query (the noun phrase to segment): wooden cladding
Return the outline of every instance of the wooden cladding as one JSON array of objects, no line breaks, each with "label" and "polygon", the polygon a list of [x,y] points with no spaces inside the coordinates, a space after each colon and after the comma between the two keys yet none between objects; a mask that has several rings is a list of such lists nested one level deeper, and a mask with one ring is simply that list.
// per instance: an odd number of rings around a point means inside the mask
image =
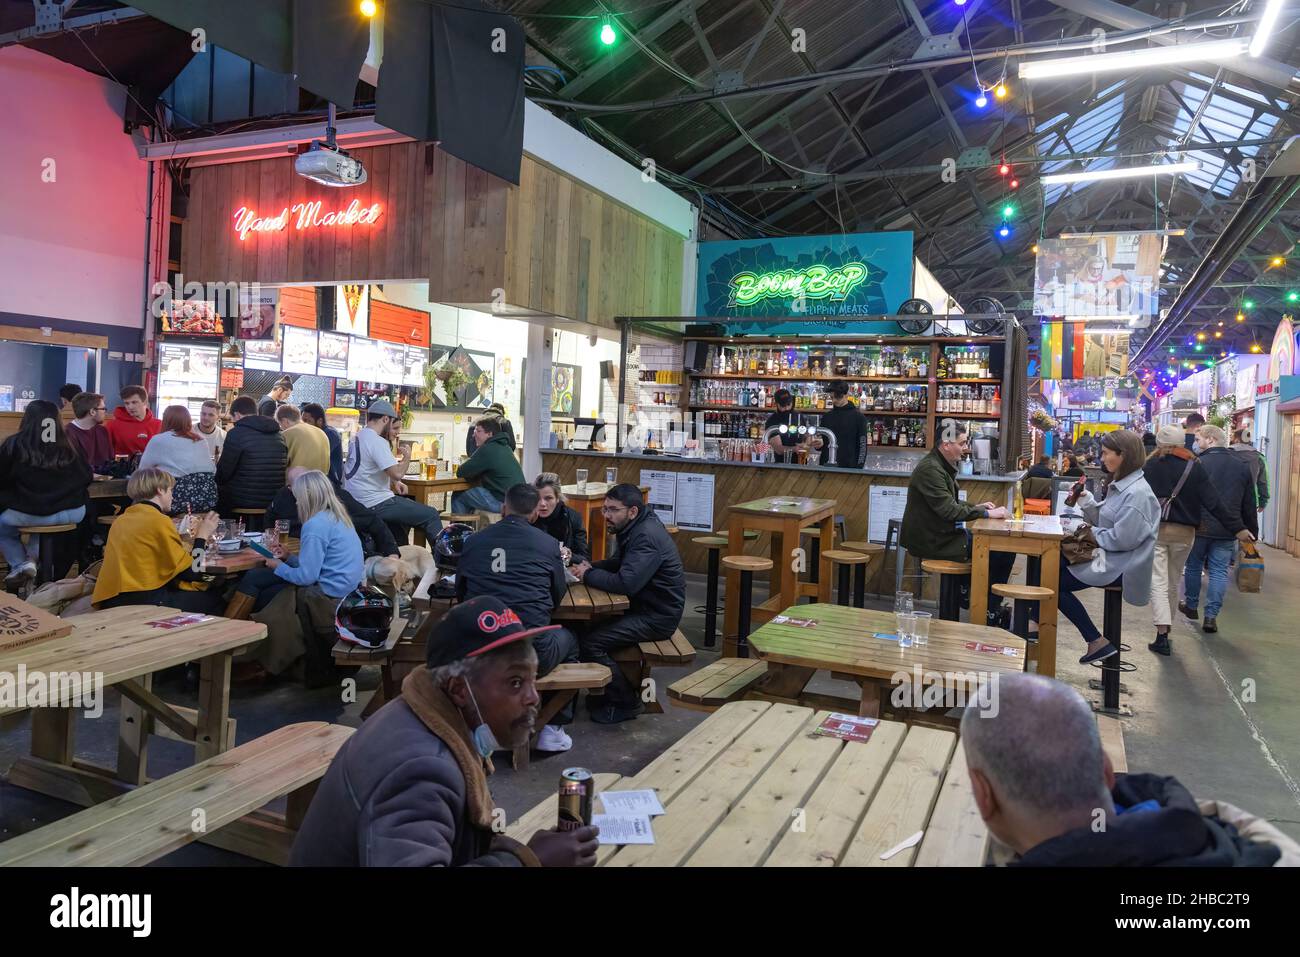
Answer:
[{"label": "wooden cladding", "polygon": [[371,298],[369,310],[369,337],[397,343],[426,347],[430,346],[429,320],[427,312],[376,300]]},{"label": "wooden cladding", "polygon": [[[189,215],[183,226],[181,269],[186,279],[207,282],[318,283],[401,280],[429,281],[429,301],[521,313],[546,313],[613,328],[615,316],[675,315],[680,309],[684,238],[526,155],[518,188],[423,143],[404,143],[352,151],[367,167],[369,181],[358,187],[332,190],[294,174],[292,157],[196,168],[191,172]],[[328,213],[346,211],[355,201],[357,210],[382,207],[374,222],[320,223]],[[236,216],[245,211],[241,240]],[[309,217],[315,201],[321,203],[317,215]],[[320,224],[307,226],[303,214]]]},{"label": "wooden cladding", "polygon": [[317,300],[315,287],[285,287],[280,290],[279,303],[279,321],[285,325],[313,329],[317,328]]}]

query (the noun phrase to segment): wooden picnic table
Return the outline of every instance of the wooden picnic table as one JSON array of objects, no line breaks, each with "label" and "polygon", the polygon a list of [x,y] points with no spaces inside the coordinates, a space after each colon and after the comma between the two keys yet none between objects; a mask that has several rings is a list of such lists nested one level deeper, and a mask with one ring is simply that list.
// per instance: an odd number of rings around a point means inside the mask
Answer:
[{"label": "wooden picnic table", "polygon": [[[819,602],[830,602],[832,578],[832,562],[826,556],[832,539],[836,500],[781,496],[750,501],[730,506],[728,510],[728,555],[744,555],[745,530],[753,530],[771,532],[771,557],[774,562],[769,581],[769,599],[753,607],[750,620],[756,625],[768,621],[782,609],[793,606],[802,595],[816,596]],[[725,577],[725,603],[723,656],[735,656],[739,621],[740,571],[727,569]],[[819,554],[818,582],[800,582],[794,567],[796,550],[801,548],[801,530],[815,526],[820,529],[823,546]]]},{"label": "wooden picnic table", "polygon": [[[751,653],[767,663],[767,673],[748,694],[769,700],[803,704],[878,718],[882,704],[888,703],[900,672],[911,678],[918,667],[921,673],[991,675],[1024,671],[1026,642],[1006,631],[986,626],[933,619],[927,645],[902,648],[898,641],[873,637],[878,633],[897,633],[894,613],[827,604],[790,606],[777,617],[816,622],[811,626],[772,620],[748,636]],[[819,669],[860,684],[860,700],[804,692],[805,687]],[[1010,654],[982,651],[966,645],[1014,649]],[[948,708],[941,706],[930,717],[937,720]]]},{"label": "wooden picnic table", "polygon": [[[203,569],[206,573],[230,575],[242,573],[257,567],[265,566],[266,558],[248,546],[228,553],[220,553],[215,557],[205,554]],[[289,554],[298,554],[300,547],[299,538],[286,537],[281,544]]]},{"label": "wooden picnic table", "polygon": [[1006,519],[979,519],[969,525],[972,536],[972,562],[970,616],[971,622],[984,622],[987,614],[989,579],[988,573],[989,553],[995,551],[1023,554],[1038,561],[1039,571],[1037,583],[1030,578],[1029,584],[1037,584],[1052,591],[1052,596],[1040,602],[1038,641],[1030,653],[1038,673],[1055,677],[1058,612],[1060,544],[1065,533],[1059,515],[1027,515],[1021,523]]},{"label": "wooden picnic table", "polygon": [[570,583],[566,596],[558,607],[554,609],[551,616],[553,621],[587,621],[624,614],[630,606],[629,598],[624,595],[609,593],[581,582]]},{"label": "wooden picnic table", "polygon": [[[31,674],[78,673],[102,676],[103,687],[115,686],[122,695],[116,769],[103,768],[74,758],[74,707],[32,707],[31,756],[19,758],[7,774],[10,783],[75,803],[90,806],[146,782],[148,737],[155,732],[194,744],[196,763],[226,751],[234,744],[234,721],[229,718],[230,674],[234,653],[266,637],[265,624],[199,615],[200,621],[167,628],[150,625],[185,613],[169,608],[149,605],[117,607],[67,618],[73,626],[71,634],[0,652],[0,673],[15,674],[20,667]],[[170,706],[151,691],[152,674],[186,662],[199,662],[200,682],[197,710]],[[0,706],[0,715],[21,710],[15,706]]]},{"label": "wooden picnic table", "polygon": [[[666,813],[652,818],[655,845],[601,846],[597,858],[599,866],[983,866],[991,839],[972,797],[963,749],[955,732],[881,720],[865,743],[812,734],[830,712],[761,701],[739,701],[724,705],[634,776],[596,774],[597,789],[655,789]],[[555,826],[558,799],[553,794],[507,828],[507,836],[526,841],[537,829]],[[920,843],[882,861],[880,856],[921,831]]]}]

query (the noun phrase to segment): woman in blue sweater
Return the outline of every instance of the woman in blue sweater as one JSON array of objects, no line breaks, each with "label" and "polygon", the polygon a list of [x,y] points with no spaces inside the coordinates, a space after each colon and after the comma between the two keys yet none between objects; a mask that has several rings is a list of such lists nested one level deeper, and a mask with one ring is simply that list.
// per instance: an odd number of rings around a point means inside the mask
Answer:
[{"label": "woman in blue sweater", "polygon": [[322,472],[313,470],[301,474],[291,486],[302,525],[299,553],[290,557],[278,546],[276,550],[277,558],[268,560],[265,568],[253,569],[244,575],[226,612],[227,618],[247,618],[249,613],[263,609],[283,587],[290,584],[300,587],[315,586],[328,597],[341,600],[360,584],[364,577],[363,556],[361,543],[345,508],[337,497],[329,480]]}]

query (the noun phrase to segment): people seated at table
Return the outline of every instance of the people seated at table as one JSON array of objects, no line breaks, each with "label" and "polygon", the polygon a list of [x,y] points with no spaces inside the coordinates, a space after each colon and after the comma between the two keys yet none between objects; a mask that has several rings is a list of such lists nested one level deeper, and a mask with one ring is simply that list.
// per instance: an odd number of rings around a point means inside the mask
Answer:
[{"label": "people seated at table", "polygon": [[146,390],[141,385],[128,385],[119,390],[120,405],[114,409],[112,417],[105,425],[112,441],[115,455],[133,456],[143,452],[149,440],[160,431],[162,424],[150,409]]},{"label": "people seated at table", "polygon": [[[499,402],[493,402],[484,414],[484,418],[494,418],[500,423],[500,431],[506,435],[509,448],[513,453],[517,444],[512,424],[506,416],[505,406]],[[472,423],[467,431],[465,455],[472,456],[479,443],[475,434],[475,427],[476,423]]]},{"label": "people seated at table", "polygon": [[556,473],[548,472],[539,475],[533,483],[539,493],[539,508],[534,524],[560,543],[562,557],[567,564],[590,560],[591,555],[588,537],[579,514],[565,503],[560,478]]},{"label": "people seated at table", "polygon": [[286,403],[279,406],[274,416],[281,430],[287,449],[287,466],[319,471],[328,476],[331,467],[329,441],[322,430],[302,421],[301,413],[295,406]]},{"label": "people seated at table", "polygon": [[[1100,443],[1102,464],[1114,477],[1100,503],[1079,483],[1071,493],[1080,492],[1074,506],[1083,513],[1098,546],[1091,561],[1070,564],[1063,552],[1059,576],[1058,610],[1079,630],[1088,646],[1080,660],[1081,665],[1106,658],[1119,651],[1099,631],[1075,593],[1089,587],[1103,587],[1122,581],[1124,602],[1138,606],[1146,605],[1150,599],[1152,567],[1162,508],[1144,476],[1145,451],[1138,433],[1124,430],[1106,432]],[[1037,622],[1037,603],[1031,603],[1031,619]]]},{"label": "people seated at table", "polygon": [[[391,531],[373,510],[366,508],[345,489],[335,486],[334,491],[347,512],[360,539],[364,556],[400,556],[400,551]],[[293,484],[298,477],[310,470],[300,467],[291,467],[286,470],[286,485],[278,491],[267,512],[267,526],[278,521],[289,522],[289,534],[293,537],[300,537],[301,522],[299,518],[297,500],[292,490]]]},{"label": "people seated at table", "polygon": [[616,649],[645,642],[670,639],[680,623],[684,608],[685,586],[683,567],[674,541],[654,512],[646,507],[638,486],[620,483],[607,491],[602,510],[607,526],[616,533],[617,549],[615,557],[591,564],[584,562],[573,566],[572,573],[581,581],[602,591],[629,596],[630,610],[622,617],[602,624],[580,639],[580,659],[608,666],[613,677],[603,696],[587,698],[593,722],[610,724],[633,719],[645,709],[639,699],[640,689],[631,686],[611,656]]},{"label": "people seated at table", "polygon": [[337,430],[326,423],[326,414],[323,407],[318,403],[305,403],[300,410],[303,423],[318,428],[326,434],[329,450],[329,467],[327,474],[337,489],[343,485],[343,460],[341,436]]},{"label": "people seated at table", "polygon": [[1052,456],[1046,455],[1042,455],[1036,464],[1029,468],[1026,473],[1026,478],[1041,478],[1050,479],[1054,477],[1053,462]]},{"label": "people seated at table", "polygon": [[217,505],[216,467],[208,444],[194,429],[188,408],[180,405],[171,405],[164,409],[161,431],[149,441],[139,463],[140,468],[160,468],[177,479],[172,495],[172,514],[200,513],[215,509]]},{"label": "people seated at table", "polygon": [[72,406],[74,417],[65,430],[68,440],[94,474],[107,475],[114,461],[113,441],[104,425],[107,409],[103,396],[95,393],[81,392],[73,400]]},{"label": "people seated at table", "polygon": [[[910,555],[922,560],[944,560],[968,563],[971,559],[971,534],[963,525],[984,518],[1002,519],[1007,515],[1006,508],[989,501],[974,505],[960,499],[956,479],[958,464],[969,448],[967,432],[963,424],[945,419],[939,423],[938,442],[917,464],[910,476],[900,534],[900,543]],[[1008,582],[1016,555],[1008,552],[990,551],[988,561],[988,585]],[[997,622],[1001,614],[1001,599],[989,592],[989,622]],[[968,606],[968,594],[961,604]]]},{"label": "people seated at table", "polygon": [[1072,453],[1065,454],[1065,468],[1061,473],[1061,477],[1083,477],[1085,473],[1080,463],[1079,457]]},{"label": "people seated at table", "polygon": [[279,542],[272,548],[276,558],[267,559],[265,566],[251,569],[242,576],[225,614],[227,618],[247,618],[250,613],[260,611],[287,585],[302,587],[316,586],[328,598],[341,600],[363,582],[364,560],[360,540],[349,516],[324,472],[308,470],[297,475],[291,486],[301,524],[298,555],[289,555]]},{"label": "people seated at table", "polygon": [[80,385],[72,383],[67,383],[59,388],[59,401],[58,406],[60,413],[63,413],[72,410],[74,398],[84,391]]},{"label": "people seated at table", "polygon": [[258,414],[254,400],[248,396],[240,396],[232,401],[230,408],[234,424],[227,435],[216,471],[220,511],[228,516],[236,509],[266,509],[283,484],[288,451],[275,419]]},{"label": "people seated at table", "polygon": [[514,439],[502,429],[503,418],[487,416],[475,423],[472,434],[477,445],[470,458],[459,466],[457,474],[460,478],[477,483],[474,487],[453,493],[451,504],[453,512],[463,513],[478,509],[494,512],[501,512],[501,501],[505,491],[513,485],[525,482],[523,472],[514,454]]},{"label": "people seated at table", "polygon": [[[565,597],[568,587],[559,542],[532,524],[538,517],[540,498],[537,488],[522,482],[508,489],[502,503],[502,520],[469,536],[456,568],[456,592],[459,600],[486,595],[496,598],[515,611],[526,628],[539,628],[550,623],[552,613]],[[538,677],[544,677],[562,663],[576,663],[579,659],[578,640],[569,630],[562,627],[536,635],[532,643],[538,659]],[[570,750],[572,741],[562,728],[573,721],[572,701],[540,733],[536,746],[539,751],[557,752]]]},{"label": "people seated at table", "polygon": [[[13,592],[26,587],[36,577],[39,537],[32,535],[24,546],[19,527],[79,524],[85,516],[88,487],[93,479],[91,469],[69,442],[54,403],[44,400],[32,400],[25,409],[17,431],[0,443],[0,549],[7,565],[6,590]],[[71,547],[55,562],[55,578],[60,578],[70,562]]]},{"label": "people seated at table", "polygon": [[989,831],[1016,855],[1010,866],[1143,867],[1260,867],[1300,865],[1300,846],[1267,821],[1222,802],[1198,800],[1177,779],[1153,773],[1117,774],[1102,745],[1092,708],[1073,687],[1049,677],[1026,673],[997,675],[996,709],[972,703],[964,710],[960,730],[974,802]]},{"label": "people seated at table", "polygon": [[394,536],[399,544],[405,542],[412,527],[421,528],[430,547],[441,528],[441,520],[438,510],[405,497],[408,490],[402,479],[409,464],[410,446],[402,447],[400,459],[394,455],[390,439],[393,424],[400,417],[387,400],[378,400],[369,405],[366,412],[366,424],[353,439],[346,476],[346,487],[361,504],[371,509],[394,530]]},{"label": "people seated at table", "polygon": [[487,780],[490,754],[526,743],[538,713],[537,657],[529,641],[544,630],[526,628],[512,610],[498,599],[482,596],[454,606],[436,627],[427,643],[426,661],[403,681],[401,695],[370,716],[336,753],[313,798],[290,852],[290,865],[323,867],[446,866],[591,866],[596,862],[597,828],[537,831],[526,846],[501,834]]},{"label": "people seated at table", "polygon": [[214,462],[218,461],[225,439],[226,431],[220,426],[220,407],[217,401],[209,399],[202,403],[200,417],[196,430],[208,445]]},{"label": "people seated at table", "polygon": [[219,591],[209,590],[199,562],[219,520],[214,511],[195,517],[193,544],[187,547],[170,515],[175,478],[160,468],[147,467],[138,469],[127,482],[127,493],[133,504],[117,517],[110,529],[92,600],[98,609],[125,605],[158,605],[205,614],[219,614],[224,604]]}]

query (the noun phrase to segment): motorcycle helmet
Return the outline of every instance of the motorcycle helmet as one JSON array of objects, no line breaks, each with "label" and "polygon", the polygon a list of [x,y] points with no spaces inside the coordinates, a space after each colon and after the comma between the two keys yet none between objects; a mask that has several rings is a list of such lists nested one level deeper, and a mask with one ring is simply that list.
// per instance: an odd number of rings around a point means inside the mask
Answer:
[{"label": "motorcycle helmet", "polygon": [[456,569],[465,544],[475,530],[467,523],[453,523],[443,528],[435,539],[433,549],[436,564],[440,569],[452,571]]},{"label": "motorcycle helmet", "polygon": [[348,643],[368,648],[382,647],[387,639],[394,617],[394,604],[387,594],[374,587],[362,585],[358,587],[342,600],[336,611],[335,623],[339,638]]}]

